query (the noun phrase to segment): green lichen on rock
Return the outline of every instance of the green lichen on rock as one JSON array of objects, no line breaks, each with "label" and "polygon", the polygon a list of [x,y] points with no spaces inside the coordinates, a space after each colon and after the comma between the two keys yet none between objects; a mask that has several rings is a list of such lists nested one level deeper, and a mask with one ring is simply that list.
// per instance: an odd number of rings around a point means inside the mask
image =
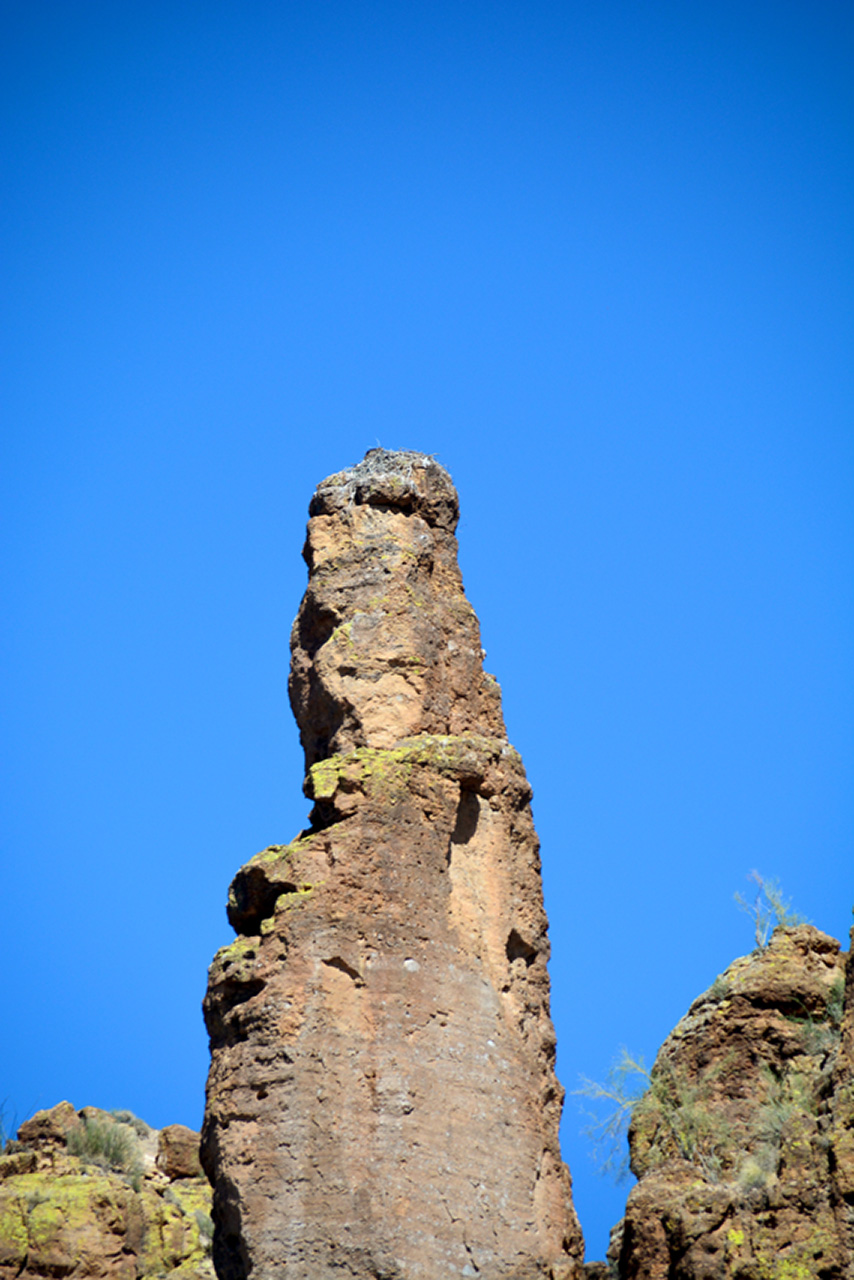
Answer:
[{"label": "green lichen on rock", "polygon": [[310,897],[314,891],[315,886],[306,884],[300,886],[292,892],[288,892],[280,894],[275,903],[275,912],[277,913],[290,910],[299,905]]},{"label": "green lichen on rock", "polygon": [[825,1273],[824,1263],[836,1253],[836,1243],[827,1231],[814,1226],[806,1240],[792,1244],[783,1251],[771,1230],[760,1228],[755,1233],[755,1254],[760,1280],[813,1280]]},{"label": "green lichen on rock", "polygon": [[86,1269],[87,1261],[104,1252],[111,1237],[126,1235],[142,1223],[137,1195],[118,1175],[94,1174],[81,1170],[58,1176],[47,1170],[14,1177],[0,1188],[0,1258],[9,1266],[16,1251],[21,1265],[28,1266],[28,1274],[40,1274],[32,1262],[37,1258],[45,1259],[62,1274],[78,1263],[82,1264],[82,1274],[94,1274]]},{"label": "green lichen on rock", "polygon": [[[149,1166],[147,1174],[97,1167],[87,1158],[71,1154],[61,1134],[53,1134],[49,1143],[31,1150],[40,1167],[33,1171],[7,1176],[0,1184],[0,1275],[42,1280],[62,1276],[134,1276],[138,1280],[214,1280],[211,1259],[211,1191],[203,1176],[170,1178],[153,1164],[151,1141],[156,1147],[158,1134],[146,1128]],[[81,1121],[107,1123],[111,1117],[93,1107],[78,1113]]]},{"label": "green lichen on rock", "polygon": [[28,1246],[28,1235],[26,1221],[26,1209],[17,1198],[7,1195],[7,1188],[0,1188],[0,1266],[17,1266],[26,1257]]},{"label": "green lichen on rock", "polygon": [[417,768],[434,768],[444,775],[475,783],[481,779],[490,765],[503,758],[518,766],[519,754],[503,740],[474,735],[421,735],[404,741],[392,748],[361,748],[319,761],[311,767],[306,783],[306,793],[316,801],[332,799],[338,791],[361,790],[373,800],[390,802],[401,798],[409,788],[412,771]]},{"label": "green lichen on rock", "polygon": [[291,859],[311,841],[312,835],[298,837],[289,843],[271,845],[255,854],[244,866],[243,870],[256,866],[270,866],[282,863]]},{"label": "green lichen on rock", "polygon": [[216,973],[220,980],[225,979],[232,982],[242,983],[249,980],[257,957],[259,937],[238,936],[234,941],[218,950],[211,965],[211,974]]},{"label": "green lichen on rock", "polygon": [[144,1188],[142,1194],[145,1235],[140,1257],[140,1276],[146,1278],[168,1274],[171,1280],[207,1273],[211,1244],[210,1217],[211,1193],[206,1181],[174,1183],[163,1192]]}]

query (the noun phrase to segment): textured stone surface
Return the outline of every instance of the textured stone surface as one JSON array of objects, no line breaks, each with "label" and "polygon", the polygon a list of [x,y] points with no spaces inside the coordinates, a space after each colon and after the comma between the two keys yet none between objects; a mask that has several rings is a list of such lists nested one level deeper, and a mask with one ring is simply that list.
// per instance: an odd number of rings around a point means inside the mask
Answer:
[{"label": "textured stone surface", "polygon": [[[159,1133],[125,1113],[118,1113],[134,1123],[118,1123],[115,1117],[90,1106],[78,1112],[65,1101],[24,1123],[0,1160],[0,1280],[57,1280],[102,1277],[114,1280],[214,1280],[210,1252],[210,1187],[200,1175],[171,1179],[154,1165]],[[90,1125],[114,1138],[108,1156],[101,1152],[75,1155],[69,1147],[69,1133],[80,1139]],[[198,1150],[199,1135],[175,1125],[193,1138],[189,1142]]]},{"label": "textured stone surface", "polygon": [[183,1125],[175,1124],[164,1128],[159,1132],[156,1166],[170,1179],[192,1178],[202,1175],[199,1154],[199,1134]]},{"label": "textured stone surface", "polygon": [[305,554],[311,577],[292,635],[291,697],[307,761],[306,793],[314,802],[310,829],[291,844],[264,849],[237,874],[229,896],[229,917],[240,936],[219,952],[211,968],[206,1008],[212,1053],[202,1157],[215,1188],[215,1261],[222,1280],[252,1276],[302,1280],[427,1280],[568,1277],[577,1275],[583,1246],[557,1141],[562,1092],[554,1076],[555,1040],[549,1013],[548,946],[530,791],[519,757],[506,741],[498,685],[483,669],[478,622],[463,592],[456,551],[457,496],[446,471],[422,455],[370,451],[363,463],[320,484],[312,502]]},{"label": "textured stone surface", "polygon": [[852,1273],[854,1275],[854,929],[852,929],[846,967],[846,980],[840,1044],[832,1076],[833,1087],[830,1108],[831,1121],[830,1134],[830,1158],[832,1201],[835,1211],[840,1239],[847,1252]]},{"label": "textured stone surface", "polygon": [[854,1184],[850,1142],[854,1120],[851,1102],[852,997],[850,981],[841,1016],[846,957],[835,940],[806,925],[775,932],[767,949],[737,960],[695,1003],[661,1048],[652,1072],[652,1088],[635,1110],[629,1135],[632,1168],[640,1180],[629,1195],[619,1254],[620,1276],[640,1280],[844,1280],[852,1275],[851,1225]]}]

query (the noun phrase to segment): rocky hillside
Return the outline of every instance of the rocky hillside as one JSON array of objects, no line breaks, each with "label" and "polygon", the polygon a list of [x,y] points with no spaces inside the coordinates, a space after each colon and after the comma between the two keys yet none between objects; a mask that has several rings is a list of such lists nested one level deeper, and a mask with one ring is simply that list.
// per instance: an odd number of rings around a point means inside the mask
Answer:
[{"label": "rocky hillside", "polygon": [[837,941],[808,925],[775,931],[768,946],[734,962],[693,1005],[662,1046],[651,1073],[651,1088],[635,1109],[629,1134],[632,1170],[640,1180],[629,1195],[625,1218],[613,1235],[611,1268],[626,1280],[849,1280],[854,1274],[854,968]]},{"label": "rocky hillside", "polygon": [[446,471],[425,455],[372,450],[362,463],[323,482],[312,499],[305,554],[310,580],[292,635],[291,698],[306,755],[306,793],[314,803],[310,828],[291,844],[270,846],[242,868],[231,887],[228,915],[239,936],[213,962],[205,1007],[212,1052],[202,1156],[214,1187],[215,1261],[221,1280],[287,1275],[288,1280],[438,1280],[447,1277],[570,1277],[577,1273],[583,1247],[557,1138],[563,1093],[554,1076],[555,1038],[549,1012],[548,938],[529,788],[520,758],[506,740],[498,683],[483,671],[478,621],[464,593],[456,556],[457,495]]},{"label": "rocky hillside", "polygon": [[212,1280],[210,1189],[198,1162],[199,1135],[179,1124],[156,1131],[128,1112],[107,1113],[91,1106],[77,1112],[69,1102],[63,1102],[25,1122],[0,1158],[0,1280],[56,1280],[103,1277],[116,1280]]}]

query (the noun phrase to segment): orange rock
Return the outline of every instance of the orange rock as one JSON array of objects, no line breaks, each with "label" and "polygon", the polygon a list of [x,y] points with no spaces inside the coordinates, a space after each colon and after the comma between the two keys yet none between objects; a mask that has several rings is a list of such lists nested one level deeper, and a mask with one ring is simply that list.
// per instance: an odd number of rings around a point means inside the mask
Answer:
[{"label": "orange rock", "polygon": [[199,1156],[199,1133],[183,1125],[176,1124],[164,1127],[159,1133],[156,1162],[157,1168],[171,1179],[196,1177],[202,1174]]},{"label": "orange rock", "polygon": [[65,1146],[68,1130],[79,1125],[80,1121],[73,1105],[66,1101],[62,1101],[52,1108],[38,1111],[35,1115],[21,1125],[18,1131],[18,1140],[29,1146]]},{"label": "orange rock", "polygon": [[464,595],[456,554],[457,495],[445,470],[425,455],[372,450],[358,466],[322,482],[312,502],[306,550],[310,582],[292,633],[291,697],[306,755],[306,792],[314,802],[311,828],[290,845],[263,850],[238,873],[229,896],[229,917],[241,936],[213,960],[205,1006],[212,1051],[202,1157],[214,1185],[215,1259],[220,1280],[287,1274],[290,1280],[479,1277],[574,1277],[584,1251],[557,1138],[563,1092],[554,1075],[555,1039],[549,1012],[548,940],[529,788],[520,759],[506,740],[498,685],[483,670],[478,622]]}]

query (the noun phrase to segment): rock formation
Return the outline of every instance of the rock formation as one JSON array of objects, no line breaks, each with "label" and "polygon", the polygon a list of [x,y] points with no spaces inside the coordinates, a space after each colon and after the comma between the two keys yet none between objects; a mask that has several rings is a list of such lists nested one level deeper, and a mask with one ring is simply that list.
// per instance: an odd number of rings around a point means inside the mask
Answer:
[{"label": "rock formation", "polygon": [[8,1143],[0,1161],[0,1280],[75,1280],[79,1277],[102,1277],[106,1280],[156,1280],[168,1274],[174,1280],[212,1280],[210,1190],[198,1163],[199,1134],[177,1124],[157,1132],[127,1112],[107,1113],[90,1106],[78,1112],[64,1101],[48,1111],[42,1111],[20,1126],[17,1139]]},{"label": "rock formation", "polygon": [[775,931],[767,948],[735,961],[696,1002],[661,1047],[651,1074],[651,1089],[635,1109],[629,1134],[632,1170],[640,1180],[629,1195],[624,1222],[615,1234],[612,1261],[624,1280],[848,1280],[854,1275],[854,971],[838,942],[808,925]]},{"label": "rock formation", "polygon": [[456,555],[457,496],[446,470],[424,454],[372,450],[361,463],[322,482],[312,500],[305,552],[310,581],[292,632],[291,699],[305,752],[312,825],[294,843],[266,848],[239,871],[229,894],[229,918],[239,937],[213,960],[205,1006],[212,1051],[202,1157],[214,1187],[215,1263],[220,1279],[355,1280],[511,1280],[575,1276],[583,1248],[557,1140],[563,1093],[554,1076],[555,1039],[549,1012],[547,928],[528,784],[519,757],[506,740],[498,684],[483,671],[478,621],[464,594]]}]

